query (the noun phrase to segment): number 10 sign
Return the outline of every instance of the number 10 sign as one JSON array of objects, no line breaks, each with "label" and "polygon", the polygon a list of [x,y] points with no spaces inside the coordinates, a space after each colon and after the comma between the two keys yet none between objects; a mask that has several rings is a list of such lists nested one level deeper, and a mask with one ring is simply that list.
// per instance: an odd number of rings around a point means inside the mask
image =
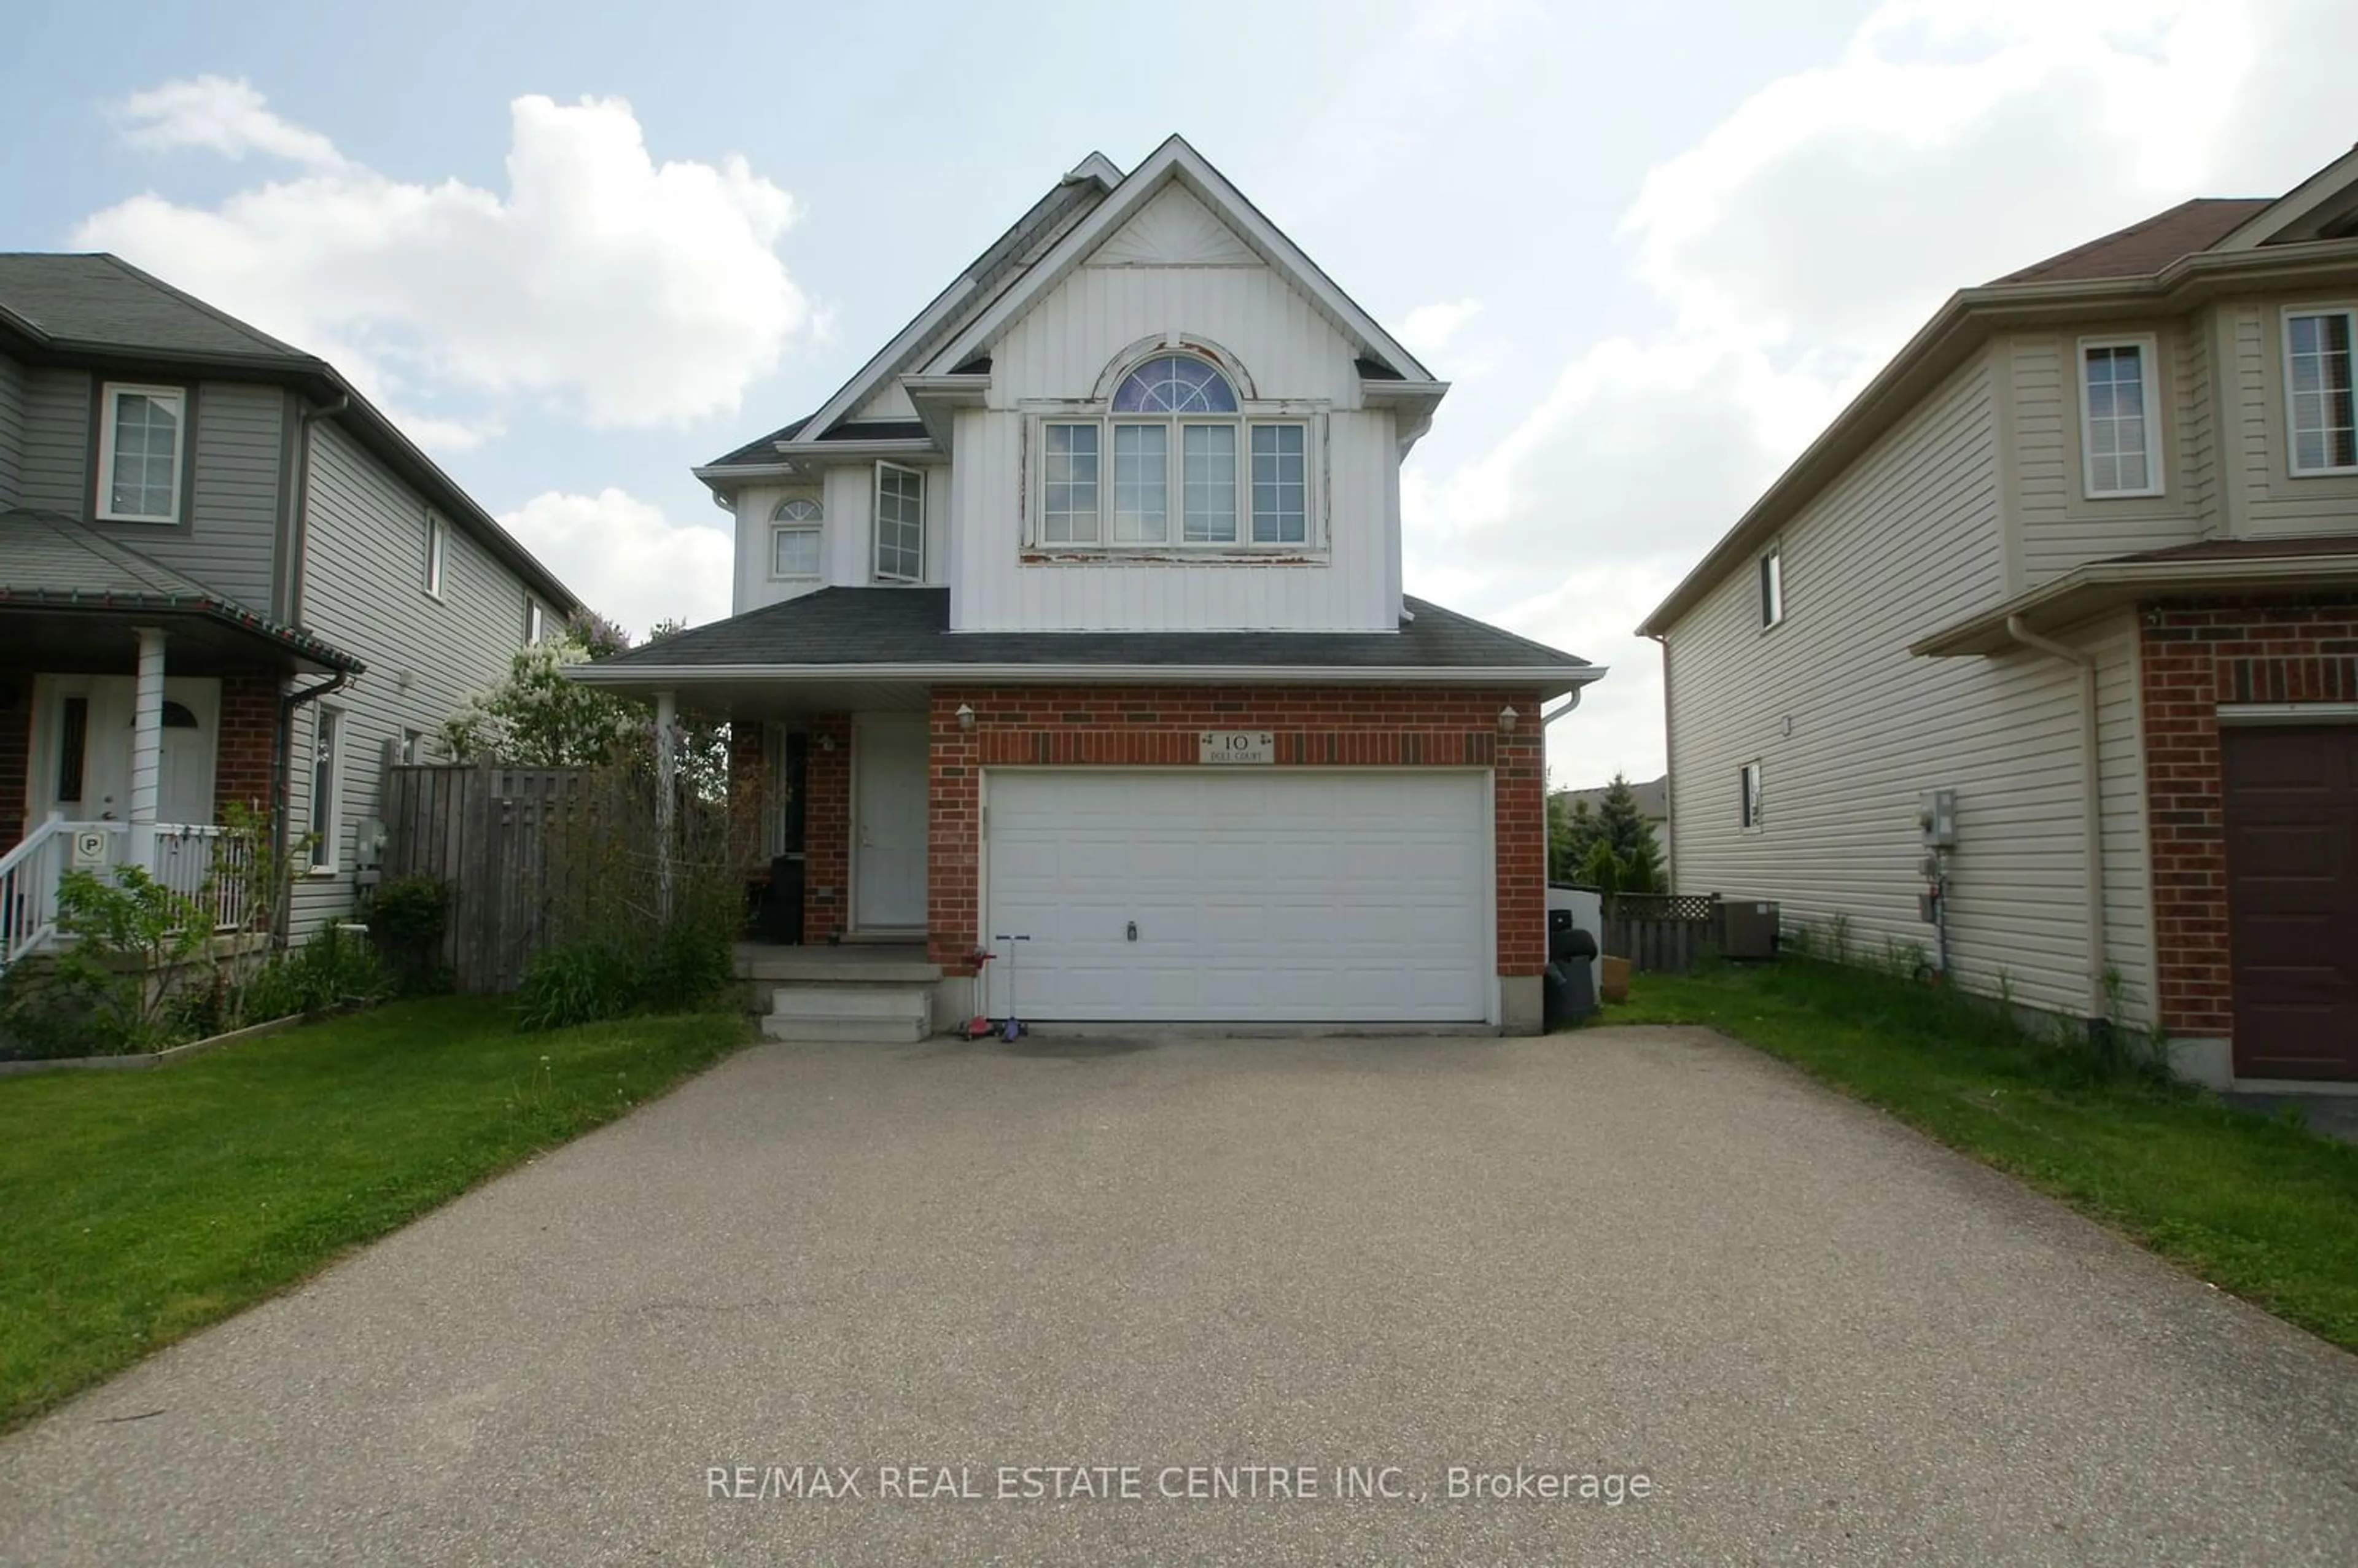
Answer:
[{"label": "number 10 sign", "polygon": [[1206,764],[1267,764],[1274,762],[1274,733],[1266,731],[1199,731],[1199,762]]}]

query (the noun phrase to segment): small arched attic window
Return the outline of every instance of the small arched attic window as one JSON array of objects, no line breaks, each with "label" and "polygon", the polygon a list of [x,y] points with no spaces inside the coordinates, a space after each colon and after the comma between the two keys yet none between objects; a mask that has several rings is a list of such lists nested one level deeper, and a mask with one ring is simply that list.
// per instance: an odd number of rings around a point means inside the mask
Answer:
[{"label": "small arched attic window", "polygon": [[819,502],[799,497],[782,501],[773,514],[772,542],[773,548],[772,577],[781,579],[811,579],[820,576],[824,514]]},{"label": "small arched attic window", "polygon": [[1264,418],[1246,413],[1230,378],[1217,366],[1196,355],[1163,351],[1135,365],[1114,388],[1101,417],[1045,416],[1041,420],[1036,541],[1047,546],[1237,548],[1261,546],[1299,549],[1310,544],[1312,426],[1300,416]]}]

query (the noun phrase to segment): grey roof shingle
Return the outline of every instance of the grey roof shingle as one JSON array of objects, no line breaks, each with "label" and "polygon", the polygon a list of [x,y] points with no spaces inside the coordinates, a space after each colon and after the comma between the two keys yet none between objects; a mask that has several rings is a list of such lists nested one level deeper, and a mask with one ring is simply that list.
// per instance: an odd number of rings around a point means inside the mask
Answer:
[{"label": "grey roof shingle", "polygon": [[1246,669],[1347,667],[1401,671],[1504,668],[1575,671],[1591,668],[1587,661],[1416,599],[1405,600],[1414,617],[1396,633],[1219,632],[994,633],[950,631],[947,589],[831,588],[666,637],[596,665],[597,673],[680,667],[947,665],[1077,667],[1157,665]]},{"label": "grey roof shingle", "polygon": [[0,308],[61,343],[171,355],[226,355],[278,360],[296,365],[318,364],[315,358],[260,331],[108,254],[0,253]]},{"label": "grey roof shingle", "polygon": [[0,511],[0,609],[163,611],[197,614],[248,633],[333,668],[357,672],[364,667],[359,659],[304,630],[277,622],[130,547],[91,530],[70,515],[42,511]]}]

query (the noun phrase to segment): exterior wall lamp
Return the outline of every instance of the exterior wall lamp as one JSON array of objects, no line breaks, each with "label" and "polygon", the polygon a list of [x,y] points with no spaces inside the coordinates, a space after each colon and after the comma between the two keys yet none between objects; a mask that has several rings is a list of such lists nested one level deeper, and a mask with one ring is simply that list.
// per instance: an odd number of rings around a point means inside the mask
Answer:
[{"label": "exterior wall lamp", "polygon": [[970,705],[962,702],[956,710],[956,717],[960,729],[966,731],[971,731],[975,727],[977,719],[976,712]]},{"label": "exterior wall lamp", "polygon": [[1509,705],[1500,709],[1498,718],[1498,727],[1502,734],[1512,734],[1516,730],[1520,717],[1514,707]]}]

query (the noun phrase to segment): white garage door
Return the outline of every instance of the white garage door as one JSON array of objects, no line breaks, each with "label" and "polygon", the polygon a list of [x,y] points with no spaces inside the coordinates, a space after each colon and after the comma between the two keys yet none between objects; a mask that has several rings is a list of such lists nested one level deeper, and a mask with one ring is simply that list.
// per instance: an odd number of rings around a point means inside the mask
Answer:
[{"label": "white garage door", "polygon": [[[1490,1008],[1486,777],[1476,773],[1252,770],[991,772],[987,780],[987,936],[1022,932],[1016,1008],[1027,1019],[1087,1021],[1482,1021]],[[994,941],[993,1011],[1007,1007],[1007,944]]]}]

